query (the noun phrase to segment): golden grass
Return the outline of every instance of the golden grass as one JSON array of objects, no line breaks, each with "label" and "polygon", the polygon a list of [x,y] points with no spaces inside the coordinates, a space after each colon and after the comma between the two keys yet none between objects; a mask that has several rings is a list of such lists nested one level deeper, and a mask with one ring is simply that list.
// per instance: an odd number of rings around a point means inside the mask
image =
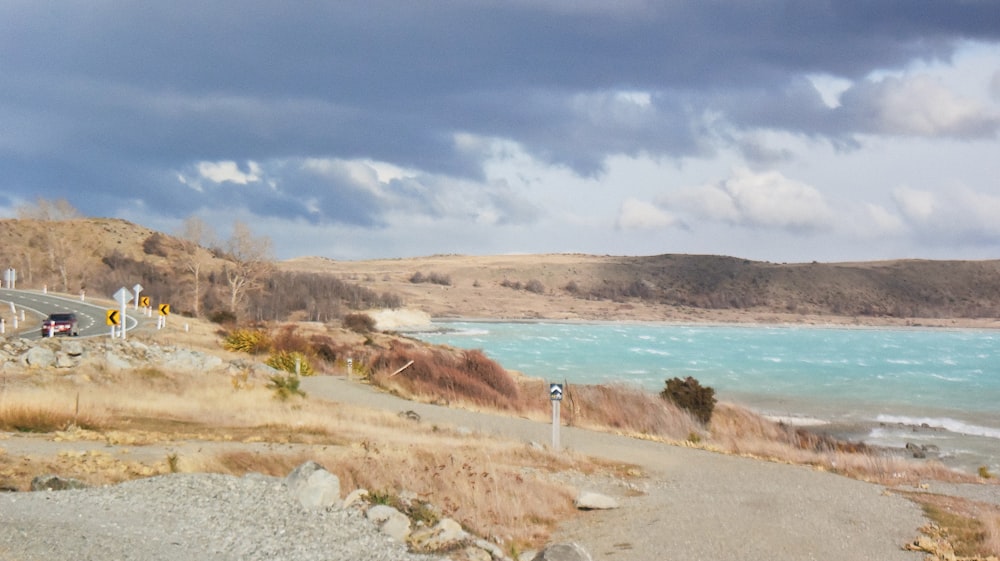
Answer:
[{"label": "golden grass", "polygon": [[1000,506],[957,497],[919,492],[907,492],[903,494],[921,505],[932,523],[923,529],[926,538],[917,540],[913,549],[927,552],[935,555],[932,559],[994,560],[1000,556]]},{"label": "golden grass", "polygon": [[[559,471],[625,470],[615,466],[602,466],[586,458],[534,449],[522,443],[469,438],[445,429],[413,423],[389,413],[295,398],[279,402],[261,383],[237,390],[225,377],[154,371],[112,374],[95,371],[85,375],[94,383],[76,384],[55,380],[42,389],[27,387],[7,388],[0,396],[0,426],[22,419],[48,418],[47,423],[32,422],[35,429],[62,440],[94,440],[139,447],[194,441],[205,443],[203,453],[179,455],[165,453],[147,462],[126,462],[107,454],[65,453],[53,458],[13,458],[0,451],[0,485],[26,488],[31,476],[50,471],[96,484],[174,472],[263,473],[281,477],[306,460],[316,460],[340,477],[345,492],[357,487],[399,493],[409,490],[480,535],[492,537],[512,548],[541,546],[557,523],[573,513],[573,492],[547,475]],[[289,444],[280,448],[256,447],[252,449],[227,446],[227,452],[213,453],[210,442]],[[84,418],[101,420],[85,428],[69,421]],[[80,414],[75,416],[78,398]]]},{"label": "golden grass", "polygon": [[0,430],[16,432],[43,433],[53,432],[74,427],[89,429],[100,429],[106,424],[106,418],[102,415],[92,412],[79,412],[76,401],[72,395],[67,395],[62,399],[55,399],[50,395],[40,390],[31,390],[15,399],[7,399],[6,394],[0,394]]}]

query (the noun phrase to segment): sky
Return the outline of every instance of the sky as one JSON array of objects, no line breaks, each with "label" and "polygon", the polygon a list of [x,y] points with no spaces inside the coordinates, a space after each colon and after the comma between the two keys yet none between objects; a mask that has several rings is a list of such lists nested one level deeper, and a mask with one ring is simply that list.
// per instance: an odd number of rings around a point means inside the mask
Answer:
[{"label": "sky", "polygon": [[198,217],[225,240],[237,222],[271,241],[276,259],[310,256],[347,260],[453,254],[584,253],[602,255],[717,254],[771,262],[827,262],[893,259],[1000,259],[1000,5],[993,0],[685,0],[656,2],[643,0],[191,1],[66,1],[8,0],[0,3],[0,219],[40,199],[67,201],[84,216],[121,218],[166,233],[179,234],[186,219]]}]

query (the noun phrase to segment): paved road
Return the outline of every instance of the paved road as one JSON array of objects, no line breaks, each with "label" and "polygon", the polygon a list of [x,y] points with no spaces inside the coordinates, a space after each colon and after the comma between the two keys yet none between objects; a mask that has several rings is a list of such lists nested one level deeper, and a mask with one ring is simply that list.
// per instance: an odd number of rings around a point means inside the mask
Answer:
[{"label": "paved road", "polygon": [[[793,561],[816,560],[918,561],[923,555],[900,548],[918,535],[918,528],[926,522],[916,504],[886,492],[885,488],[802,467],[758,461],[562,426],[559,438],[563,448],[641,466],[650,475],[646,494],[636,497],[621,497],[623,509],[591,512],[562,527],[556,538],[580,542],[596,560],[626,559],[630,560]],[[465,427],[478,432],[525,441],[551,443],[551,424],[410,402],[339,377],[321,376],[302,379],[302,387],[313,398],[362,405],[396,412],[412,410],[420,414],[422,422]]]},{"label": "paved road", "polygon": [[[4,318],[7,329],[13,330],[13,319],[16,313],[20,324],[17,333],[26,338],[41,338],[40,324],[48,314],[61,312],[76,312],[81,337],[110,335],[110,327],[106,325],[106,313],[109,307],[106,303],[95,303],[64,295],[31,290],[16,290],[0,289],[0,317]],[[127,316],[127,329],[133,329],[137,323],[135,317]],[[11,306],[12,303],[16,311],[12,313]],[[20,320],[23,310],[24,320]]]}]

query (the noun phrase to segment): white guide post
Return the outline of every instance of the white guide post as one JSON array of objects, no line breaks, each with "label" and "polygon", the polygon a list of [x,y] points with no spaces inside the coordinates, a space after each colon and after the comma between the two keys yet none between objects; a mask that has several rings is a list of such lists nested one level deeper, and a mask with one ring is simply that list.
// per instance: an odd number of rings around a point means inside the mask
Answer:
[{"label": "white guide post", "polygon": [[550,385],[550,400],[552,404],[552,448],[557,451],[560,450],[560,405],[563,395],[563,385],[554,383]]}]

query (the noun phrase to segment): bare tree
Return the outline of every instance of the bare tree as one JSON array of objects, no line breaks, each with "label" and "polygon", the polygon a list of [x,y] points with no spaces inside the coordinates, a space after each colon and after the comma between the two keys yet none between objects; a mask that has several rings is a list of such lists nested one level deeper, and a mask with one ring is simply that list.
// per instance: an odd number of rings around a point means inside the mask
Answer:
[{"label": "bare tree", "polygon": [[235,221],[233,227],[232,234],[226,245],[226,250],[231,263],[226,265],[224,273],[230,289],[230,311],[236,314],[240,305],[246,301],[248,293],[260,287],[262,279],[270,272],[273,267],[271,252],[272,241],[268,237],[254,237],[248,226],[241,222]]},{"label": "bare tree", "polygon": [[185,269],[193,275],[192,297],[192,309],[195,317],[200,317],[202,293],[201,288],[201,276],[202,270],[206,263],[204,253],[200,251],[203,244],[214,243],[214,233],[204,221],[194,215],[184,221],[181,238],[188,242],[188,246],[185,248],[188,252],[184,262]]},{"label": "bare tree", "polygon": [[[48,258],[50,271],[57,274],[64,292],[69,292],[70,265],[69,261],[73,253],[70,239],[55,228],[49,227],[44,229],[43,250]],[[46,222],[64,222],[80,218],[80,212],[64,199],[59,199],[52,201],[39,197],[34,204],[25,204],[17,209],[17,215],[20,219],[35,220]]]}]

